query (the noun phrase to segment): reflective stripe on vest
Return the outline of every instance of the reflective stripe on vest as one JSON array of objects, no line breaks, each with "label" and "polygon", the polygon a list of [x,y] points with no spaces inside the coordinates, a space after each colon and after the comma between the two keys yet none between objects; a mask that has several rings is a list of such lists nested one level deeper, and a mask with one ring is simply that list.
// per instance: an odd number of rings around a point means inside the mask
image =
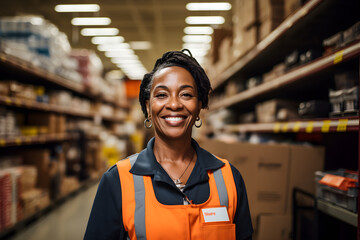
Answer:
[{"label": "reflective stripe on vest", "polygon": [[[135,208],[134,223],[137,240],[146,240],[146,235],[145,212],[145,188],[144,183],[143,176],[133,174],[134,183],[135,199]],[[220,203],[222,206],[226,206],[228,209],[228,194],[227,190],[221,169],[221,167],[213,172]],[[130,162],[132,167],[136,161],[138,154],[136,154],[129,157]]]}]

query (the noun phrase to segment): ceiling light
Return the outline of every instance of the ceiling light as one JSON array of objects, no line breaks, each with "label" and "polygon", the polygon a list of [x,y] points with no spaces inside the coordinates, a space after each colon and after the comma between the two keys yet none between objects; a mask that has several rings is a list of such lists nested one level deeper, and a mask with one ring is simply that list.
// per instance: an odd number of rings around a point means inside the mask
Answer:
[{"label": "ceiling light", "polygon": [[190,16],[186,18],[185,21],[188,24],[223,24],[225,21],[224,17],[220,16]]},{"label": "ceiling light", "polygon": [[185,27],[184,29],[184,33],[187,34],[206,34],[211,35],[213,32],[213,28],[205,26],[201,27]]},{"label": "ceiling light", "polygon": [[97,4],[61,4],[55,6],[55,11],[58,12],[97,12],[100,10],[100,6]]},{"label": "ceiling light", "polygon": [[111,60],[113,62],[120,62],[126,60],[137,60],[139,59],[137,55],[122,55],[124,56],[112,57]]},{"label": "ceiling light", "polygon": [[195,2],[193,3],[189,3],[186,5],[186,9],[190,11],[227,11],[231,9],[231,4],[227,2]]},{"label": "ceiling light", "polygon": [[209,50],[211,47],[212,46],[208,43],[204,44],[206,43],[184,43],[183,46],[183,48],[187,49],[191,49],[189,50],[192,51],[192,49],[200,49]]},{"label": "ceiling light", "polygon": [[125,51],[127,50],[125,49],[122,50],[108,51],[105,52],[105,56],[111,58],[118,58],[131,57],[136,56],[133,51],[132,49],[127,49],[129,51]]},{"label": "ceiling light", "polygon": [[111,62],[115,64],[128,63],[141,63],[138,59],[134,59],[118,58],[113,58],[112,57]]},{"label": "ceiling light", "polygon": [[130,44],[131,48],[135,50],[147,50],[151,48],[152,46],[151,42],[147,41],[131,41]]},{"label": "ceiling light", "polygon": [[101,44],[97,46],[99,47],[97,47],[99,51],[108,51],[125,50],[129,50],[133,51],[130,49],[130,45],[127,43],[117,43],[115,44]]},{"label": "ceiling light", "polygon": [[212,39],[211,36],[205,35],[186,35],[184,36],[183,36],[182,40],[184,41],[182,42],[191,43],[210,43]]},{"label": "ceiling light", "polygon": [[86,36],[113,36],[118,34],[119,32],[120,31],[116,28],[85,28],[81,30],[81,35]]},{"label": "ceiling light", "polygon": [[71,24],[75,26],[83,26],[100,25],[108,25],[111,23],[111,19],[107,17],[76,17],[72,19]]},{"label": "ceiling light", "polygon": [[124,42],[124,38],[121,36],[112,36],[108,37],[93,37],[91,40],[92,43],[95,44],[102,44],[119,43]]}]

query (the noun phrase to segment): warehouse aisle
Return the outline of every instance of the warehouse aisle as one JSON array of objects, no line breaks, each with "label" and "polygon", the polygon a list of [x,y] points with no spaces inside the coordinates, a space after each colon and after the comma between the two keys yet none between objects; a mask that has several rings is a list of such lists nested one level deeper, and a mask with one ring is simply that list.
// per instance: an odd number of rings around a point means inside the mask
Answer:
[{"label": "warehouse aisle", "polygon": [[83,239],[83,237],[92,205],[98,185],[97,183],[89,188],[70,199],[50,213],[37,221],[28,228],[12,238],[14,240],[45,240],[49,239],[53,240],[76,239]]}]

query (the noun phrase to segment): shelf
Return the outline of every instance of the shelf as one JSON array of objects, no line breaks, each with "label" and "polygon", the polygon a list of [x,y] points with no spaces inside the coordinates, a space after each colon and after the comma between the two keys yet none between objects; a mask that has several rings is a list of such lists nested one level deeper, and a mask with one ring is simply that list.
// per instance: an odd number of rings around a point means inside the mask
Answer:
[{"label": "shelf", "polygon": [[317,202],[318,209],[323,212],[331,216],[349,224],[356,227],[358,226],[358,216],[357,214],[345,209],[332,204],[322,200],[318,199]]},{"label": "shelf", "polygon": [[234,132],[238,133],[249,132],[261,132],[284,133],[292,133],[301,132],[312,133],[319,132],[323,133],[334,132],[354,132],[359,131],[359,117],[354,117],[350,118],[331,119],[311,120],[303,120],[286,122],[266,123],[240,124],[224,126],[221,130],[228,132]]},{"label": "shelf", "polygon": [[14,146],[30,145],[39,144],[43,144],[51,142],[56,142],[72,140],[76,140],[78,137],[78,135],[73,133],[72,134],[66,133],[58,133],[54,134],[46,134],[35,136],[22,136],[7,138],[0,138],[0,148]]},{"label": "shelf", "polygon": [[94,117],[94,113],[76,110],[74,110],[60,106],[52,104],[36,102],[36,101],[29,100],[17,98],[12,97],[0,96],[0,104],[3,105],[15,107],[28,109],[41,111],[58,113],[63,114],[71,115],[81,117],[93,118]]},{"label": "shelf", "polygon": [[217,102],[210,105],[210,111],[214,111],[219,109],[228,107],[245,101],[259,97],[264,94],[272,92],[282,87],[287,86],[296,82],[300,81],[306,77],[321,71],[334,65],[354,58],[355,57],[360,55],[360,42],[358,42],[341,50],[333,54],[321,57],[307,64],[297,68],[289,72],[278,78],[268,82],[263,83],[255,87],[244,91]]},{"label": "shelf", "polygon": [[294,27],[300,20],[307,16],[307,14],[315,9],[320,3],[325,2],[322,0],[311,0],[306,3],[302,8],[286,19],[273,31],[265,38],[260,42],[251,50],[247,54],[237,61],[230,67],[223,72],[218,76],[213,79],[212,86],[214,90],[222,84],[227,80],[233,76],[240,70],[256,58],[265,50],[271,46],[276,40],[290,29]]},{"label": "shelf", "polygon": [[87,89],[80,83],[75,82],[67,79],[58,75],[49,72],[36,66],[31,63],[13,56],[8,55],[4,53],[0,52],[0,64],[5,66],[4,67],[8,70],[12,69],[18,73],[24,74],[29,77],[37,78],[69,90],[92,99],[98,99],[106,103],[109,103],[117,107],[122,108],[128,108],[128,105],[114,102],[113,100],[108,97],[94,92],[89,89]]}]

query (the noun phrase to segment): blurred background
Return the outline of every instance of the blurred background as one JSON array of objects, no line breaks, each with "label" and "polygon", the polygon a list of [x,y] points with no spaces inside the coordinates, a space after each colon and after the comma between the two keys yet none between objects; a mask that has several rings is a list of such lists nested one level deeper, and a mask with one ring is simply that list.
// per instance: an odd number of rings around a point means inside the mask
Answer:
[{"label": "blurred background", "polygon": [[148,130],[143,127],[144,118],[138,103],[139,87],[144,74],[151,71],[157,58],[167,51],[187,48],[204,68],[211,82],[213,90],[208,109],[202,111],[202,127],[193,131],[193,136],[201,146],[214,154],[227,159],[241,172],[246,184],[254,229],[254,240],[305,239],[359,239],[358,215],[359,111],[360,2],[355,0],[231,0],[227,1],[137,0],[70,1],[14,0],[1,3],[0,11],[0,239],[82,239],[99,181],[104,172],[118,161],[143,149],[153,134],[153,129]]}]

